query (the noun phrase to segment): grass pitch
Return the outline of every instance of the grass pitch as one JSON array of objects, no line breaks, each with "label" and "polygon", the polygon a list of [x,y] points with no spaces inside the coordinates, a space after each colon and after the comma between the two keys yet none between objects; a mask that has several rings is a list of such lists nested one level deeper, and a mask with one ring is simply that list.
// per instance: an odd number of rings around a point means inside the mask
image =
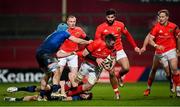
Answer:
[{"label": "grass pitch", "polygon": [[0,106],[180,106],[180,98],[172,97],[174,98],[169,97],[170,94],[169,89],[169,84],[166,82],[154,82],[151,93],[149,96],[143,96],[143,92],[146,88],[146,83],[142,82],[138,82],[140,83],[126,83],[124,87],[123,88],[119,88],[121,95],[121,96],[120,100],[115,100],[114,97],[114,93],[112,89],[110,84],[96,84],[93,88],[92,90],[93,94],[93,99],[88,101],[69,101],[67,102],[57,101],[37,102],[39,101],[23,102],[7,102],[3,101],[3,98],[8,96],[11,97],[21,97],[27,95],[32,95],[37,93],[18,92],[16,93],[8,93],[7,94],[6,89],[11,86],[20,86],[35,85],[39,85],[39,83],[11,83],[5,84],[1,83],[0,86]]}]

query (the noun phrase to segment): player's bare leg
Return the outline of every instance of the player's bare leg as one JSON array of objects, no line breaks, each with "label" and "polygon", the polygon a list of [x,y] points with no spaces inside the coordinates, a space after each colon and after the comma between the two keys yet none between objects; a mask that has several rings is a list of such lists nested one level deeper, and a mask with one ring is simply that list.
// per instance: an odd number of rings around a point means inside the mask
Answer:
[{"label": "player's bare leg", "polygon": [[60,68],[57,68],[55,72],[53,72],[54,75],[52,80],[53,82],[52,91],[51,96],[54,97],[60,97],[61,95],[59,91],[60,87],[59,83],[62,72],[60,72]]},{"label": "player's bare leg", "polygon": [[115,95],[115,99],[120,99],[120,94],[118,88],[118,81],[115,75],[114,70],[116,69],[113,69],[113,70],[109,72],[110,82],[114,91]]},{"label": "player's bare leg", "polygon": [[152,83],[154,80],[157,69],[160,63],[159,64],[159,59],[155,57],[153,59],[153,63],[151,71],[148,78],[147,84],[147,88],[144,92],[144,96],[148,96],[150,94]]},{"label": "player's bare leg", "polygon": [[125,58],[122,58],[117,61],[118,63],[119,64],[120,64],[122,68],[120,72],[119,73],[119,78],[118,79],[120,88],[121,87],[125,86],[124,85],[122,77],[129,72],[129,67],[130,67],[128,58],[127,57],[123,57]]},{"label": "player's bare leg", "polygon": [[170,86],[170,97],[172,97],[175,92],[175,88],[173,84],[172,76],[172,72],[170,71],[172,71],[169,63],[167,63],[169,64],[164,67],[164,71],[166,72],[166,77],[169,82]]},{"label": "player's bare leg", "polygon": [[173,79],[173,83],[175,84],[176,90],[175,88],[176,94],[177,95],[175,96],[180,97],[180,71],[177,70],[177,66],[178,62],[177,58],[177,57],[170,60],[170,64],[172,68],[173,73],[172,71]]},{"label": "player's bare leg", "polygon": [[75,82],[76,74],[77,76],[78,67],[69,67],[71,72],[70,72],[68,76],[69,76],[69,79],[72,84],[73,87],[77,87],[79,85]]},{"label": "player's bare leg", "polygon": [[[85,91],[91,90],[95,84],[97,80],[98,77],[97,76],[95,72],[92,72],[88,73],[88,82],[84,84],[80,85],[77,87],[75,87],[77,88],[73,90],[68,92],[67,96],[71,96],[82,92]],[[79,78],[75,80],[80,81],[82,76],[81,73],[83,72],[79,72],[78,71],[78,76],[75,78]],[[80,71],[83,69],[81,68],[80,68]]]},{"label": "player's bare leg", "polygon": [[80,85],[74,89],[69,91],[68,90],[67,96],[72,96],[80,93],[84,91],[88,91],[91,90],[94,85],[95,84],[92,84],[88,82],[87,83]]},{"label": "player's bare leg", "polygon": [[66,97],[67,97],[65,90],[65,81],[60,81],[61,91],[61,96]]},{"label": "player's bare leg", "polygon": [[47,85],[48,81],[51,76],[52,73],[48,73],[50,74],[45,74],[45,75],[41,80],[41,84],[40,89],[41,87],[40,94],[40,96],[42,100],[45,96],[46,90],[45,92]]}]

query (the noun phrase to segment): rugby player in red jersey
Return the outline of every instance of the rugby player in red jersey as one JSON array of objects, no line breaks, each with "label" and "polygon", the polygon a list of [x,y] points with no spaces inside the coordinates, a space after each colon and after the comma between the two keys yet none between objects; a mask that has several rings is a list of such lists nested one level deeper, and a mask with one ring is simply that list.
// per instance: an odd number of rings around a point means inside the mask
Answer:
[{"label": "rugby player in red jersey", "polygon": [[[160,67],[161,64],[159,58],[155,55],[154,54],[153,61],[153,62],[151,70],[149,74],[147,85],[148,88],[144,91],[144,96],[148,96],[150,93],[153,81],[154,81],[155,77],[158,67]],[[163,67],[166,74],[166,77],[167,79],[170,83],[170,93],[171,91],[170,95],[171,95],[174,93],[174,89],[172,80],[171,76],[172,77],[171,69],[169,65],[168,61],[163,62],[168,64],[165,66],[167,67]],[[150,35],[149,32],[145,39],[143,45],[143,47],[141,49],[141,53],[145,52],[146,50],[147,45],[149,44],[149,39]]]},{"label": "rugby player in red jersey", "polygon": [[[81,82],[84,77],[87,76],[87,78],[88,82],[82,85],[80,85],[74,90],[68,92],[67,95],[73,96],[72,95],[82,92],[80,91],[83,91],[90,90],[95,84],[99,78],[100,75],[103,69],[107,70],[110,72],[114,72],[113,70],[115,63],[115,51],[114,46],[116,39],[113,34],[109,34],[105,36],[105,40],[103,42],[101,39],[95,40],[88,45],[82,52],[77,52],[78,55],[83,57],[85,61],[82,63],[77,75],[76,79],[75,79],[77,83]],[[115,91],[115,95],[116,99],[119,99],[119,91],[117,86],[116,88],[118,89]],[[115,75],[114,77],[116,78]]]},{"label": "rugby player in red jersey", "polygon": [[[125,35],[127,39],[133,47],[136,53],[137,51],[140,55],[140,50],[137,46],[134,40],[131,35],[128,31],[123,22],[119,21],[116,20],[116,11],[114,9],[110,9],[106,11],[106,22],[105,22],[101,24],[97,27],[95,35],[95,39],[100,39],[104,40],[105,35],[109,34],[113,34],[116,38],[115,48],[117,51],[116,55],[116,59],[118,63],[119,64],[120,64],[122,68],[119,74],[120,74],[119,77],[119,85],[122,86],[123,86],[122,79],[121,77],[127,73],[129,72],[130,64],[129,66],[129,61],[125,52],[124,51],[121,39],[122,35]],[[111,77],[110,79],[111,83],[115,80],[111,80]]]},{"label": "rugby player in red jersey", "polygon": [[[75,87],[78,85],[74,82],[75,75],[76,76],[78,69],[78,56],[74,54],[69,56],[57,59],[59,60],[59,63],[61,72],[63,71],[65,66],[66,66],[66,62],[70,70],[69,76],[69,80],[70,80],[74,88]],[[83,30],[83,29],[77,26],[76,25],[76,17],[72,15],[69,15],[67,19],[68,31],[71,35],[72,36],[79,38],[85,39],[88,40],[90,39],[86,36],[86,34]],[[62,45],[59,50],[59,52],[66,53],[72,53],[78,50],[78,44],[72,41],[67,39]]]},{"label": "rugby player in red jersey", "polygon": [[[168,62],[170,66],[172,71],[172,79],[175,86],[176,96],[180,97],[180,71],[178,71],[178,67],[177,65],[178,63],[177,52],[179,52],[179,46],[175,44],[179,44],[179,34],[180,36],[179,30],[176,24],[172,23],[173,22],[168,21],[169,17],[169,11],[165,9],[158,11],[158,22],[152,29],[149,34],[149,43],[156,48],[155,52],[155,56],[157,61],[155,62],[159,63],[158,60],[162,63],[163,67],[168,70],[169,69],[168,64]],[[150,93],[150,88],[149,86],[147,90],[145,90],[144,95],[149,95]],[[152,83],[152,81],[150,77],[148,80],[148,84]],[[177,39],[177,43],[176,41]]]}]

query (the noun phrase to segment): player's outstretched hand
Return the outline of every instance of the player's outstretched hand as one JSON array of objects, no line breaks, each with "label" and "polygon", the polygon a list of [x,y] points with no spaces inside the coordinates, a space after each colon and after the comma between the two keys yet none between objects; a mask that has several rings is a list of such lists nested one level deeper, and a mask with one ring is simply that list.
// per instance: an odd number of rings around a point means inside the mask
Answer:
[{"label": "player's outstretched hand", "polygon": [[142,53],[146,51],[146,47],[143,47],[140,49],[141,53]]},{"label": "player's outstretched hand", "polygon": [[101,58],[97,58],[96,61],[99,67],[100,67],[104,66],[102,64],[104,60]]},{"label": "player's outstretched hand", "polygon": [[136,52],[140,55],[141,54],[141,50],[137,47],[135,47],[134,50]]}]

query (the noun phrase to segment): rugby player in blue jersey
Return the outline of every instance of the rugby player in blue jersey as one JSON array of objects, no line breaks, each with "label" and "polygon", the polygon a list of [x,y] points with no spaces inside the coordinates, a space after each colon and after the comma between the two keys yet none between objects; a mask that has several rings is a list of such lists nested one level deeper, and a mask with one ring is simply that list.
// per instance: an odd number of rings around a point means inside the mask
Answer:
[{"label": "rugby player in blue jersey", "polygon": [[[42,97],[36,94],[34,95],[28,95],[21,97],[6,97],[5,96],[4,101],[14,102],[15,101],[55,101],[53,100],[58,101],[69,101],[84,100],[91,100],[93,96],[94,95],[90,92],[82,92],[78,94],[66,97],[61,96],[61,97],[52,98],[51,96],[52,90],[52,86],[48,84],[47,84],[45,88],[46,94],[45,92],[45,96],[43,100],[39,98]],[[24,91],[25,92],[29,92],[33,93],[38,92],[40,91],[40,87],[39,86],[31,85],[30,86],[20,87],[11,87],[7,88],[7,92],[12,93]],[[72,87],[70,81],[66,81],[65,83],[68,87]],[[72,89],[73,88],[69,88],[67,91],[67,92]]]},{"label": "rugby player in blue jersey", "polygon": [[[46,38],[43,42],[37,49],[36,54],[36,58],[38,63],[41,70],[44,71],[45,75],[44,76],[41,80],[41,88],[40,95],[43,100],[45,93],[45,88],[50,77],[53,72],[52,83],[53,81],[52,92],[51,96],[53,97],[57,97],[61,96],[59,92],[58,91],[60,87],[58,83],[59,83],[60,78],[61,74],[58,64],[58,62],[55,56],[54,55],[58,50],[61,45],[63,44],[66,39],[68,39],[74,42],[81,44],[89,44],[90,42],[70,35],[67,31],[68,27],[67,24],[63,23],[60,23],[55,31]],[[62,53],[58,53],[57,57],[62,57],[69,56],[67,55],[72,53],[70,53],[66,54]]]}]

